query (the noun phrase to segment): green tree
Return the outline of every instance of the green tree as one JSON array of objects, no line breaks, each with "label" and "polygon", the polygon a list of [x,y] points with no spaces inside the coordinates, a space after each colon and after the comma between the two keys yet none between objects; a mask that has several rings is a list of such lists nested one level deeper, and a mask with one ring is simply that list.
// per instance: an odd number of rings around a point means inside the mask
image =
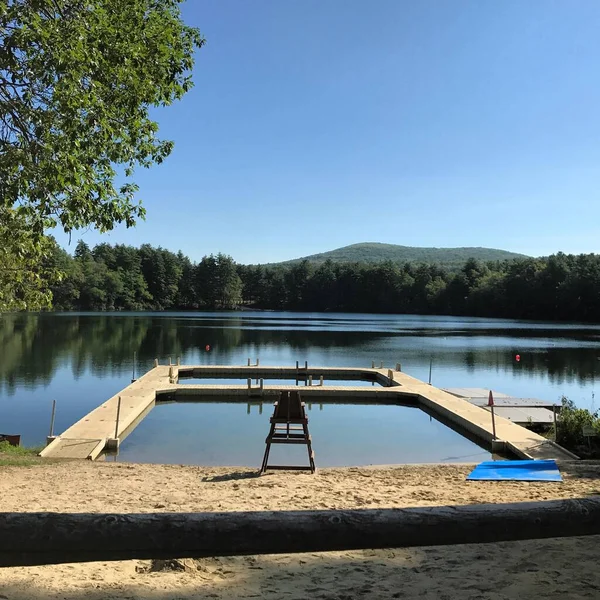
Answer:
[{"label": "green tree", "polygon": [[243,285],[236,268],[236,264],[230,256],[219,253],[218,255],[205,256],[196,267],[194,273],[194,284],[200,305],[213,309],[233,309],[241,303]]},{"label": "green tree", "polygon": [[[141,203],[134,198],[137,187],[132,179],[135,168],[162,162],[172,151],[172,142],[158,139],[158,124],[149,117],[149,108],[168,105],[182,97],[191,86],[194,49],[205,43],[199,31],[182,23],[179,7],[181,0],[6,0],[0,3],[0,209],[0,227],[19,222],[12,234],[12,244],[37,260],[46,252],[43,240],[44,230],[59,225],[67,232],[90,225],[106,232],[119,222],[130,226],[145,215]],[[13,297],[15,306],[38,304],[45,299],[26,294],[18,281],[13,292],[3,291],[4,303]],[[35,277],[28,271],[33,261],[20,264],[29,285]],[[0,270],[0,289],[7,290],[12,280]],[[0,244],[7,242],[0,230]]]},{"label": "green tree", "polygon": [[49,286],[60,280],[60,274],[51,260],[56,245],[54,239],[49,237],[38,238],[32,226],[31,219],[18,214],[14,209],[0,206],[0,311],[49,308],[52,296]]}]

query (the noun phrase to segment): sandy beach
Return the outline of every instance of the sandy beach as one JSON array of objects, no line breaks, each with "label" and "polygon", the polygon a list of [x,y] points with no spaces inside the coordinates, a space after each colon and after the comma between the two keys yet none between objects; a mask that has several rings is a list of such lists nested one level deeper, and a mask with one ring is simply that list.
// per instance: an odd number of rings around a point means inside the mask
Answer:
[{"label": "sandy beach", "polygon": [[[600,598],[600,537],[583,538],[424,548],[180,560],[169,562],[133,561],[0,569],[0,600],[24,600],[33,598],[110,600],[123,599],[287,598],[291,599],[420,598],[462,599],[547,598]],[[435,465],[368,468],[322,469],[314,476],[303,473],[272,473],[257,479],[254,471],[243,468],[217,468],[77,462],[0,468],[0,495],[3,511],[108,512],[159,512],[381,508],[542,500],[600,495],[600,466],[571,463],[562,466],[564,483],[466,482],[471,465]]]}]

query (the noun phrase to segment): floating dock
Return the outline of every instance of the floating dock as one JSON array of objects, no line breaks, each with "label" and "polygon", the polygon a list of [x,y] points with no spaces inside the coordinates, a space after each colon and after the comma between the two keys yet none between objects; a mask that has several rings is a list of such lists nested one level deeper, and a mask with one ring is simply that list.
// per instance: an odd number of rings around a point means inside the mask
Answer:
[{"label": "floating dock", "polygon": [[[549,426],[553,424],[561,406],[540,399],[515,397],[496,391],[492,390],[494,401],[495,414],[503,417],[517,424],[526,426],[541,425]],[[443,388],[448,392],[490,412],[488,405],[489,391],[482,388]]]},{"label": "floating dock", "polygon": [[[215,401],[227,397],[230,401],[251,402],[258,400],[273,400],[283,391],[301,389],[302,396],[307,402],[332,403],[388,404],[407,405],[420,408],[457,431],[495,452],[506,452],[525,459],[543,459],[572,460],[578,457],[553,442],[523,427],[500,413],[506,406],[495,411],[496,435],[494,439],[491,415],[488,410],[480,405],[480,397],[465,389],[445,391],[400,372],[400,364],[396,369],[376,368],[309,367],[307,363],[294,367],[260,366],[256,365],[240,366],[156,366],[119,393],[102,404],[49,443],[40,455],[46,457],[94,460],[105,451],[117,449],[120,443],[139,423],[157,402],[180,401]],[[245,380],[246,384],[185,384],[185,379],[210,380]],[[289,384],[265,385],[264,380],[290,380]],[[362,385],[331,385],[340,381],[361,381]],[[496,402],[511,401],[515,399],[499,394]]]}]

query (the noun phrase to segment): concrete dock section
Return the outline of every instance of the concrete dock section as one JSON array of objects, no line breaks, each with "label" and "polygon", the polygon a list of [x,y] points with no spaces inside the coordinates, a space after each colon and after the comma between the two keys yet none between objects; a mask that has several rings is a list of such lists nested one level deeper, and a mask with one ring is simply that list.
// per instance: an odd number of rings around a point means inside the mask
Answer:
[{"label": "concrete dock section", "polygon": [[[100,405],[53,440],[39,454],[44,457],[61,458],[82,458],[95,459],[107,448],[118,446],[118,440],[124,439],[137,425],[154,405],[157,392],[166,391],[171,387],[169,375],[169,367],[159,366],[151,370],[116,395]],[[118,423],[117,422],[117,412],[119,405],[119,397],[121,398]]]},{"label": "concrete dock section", "polygon": [[[283,390],[299,390],[306,402],[333,403],[388,404],[407,405],[421,408],[454,429],[493,451],[511,453],[521,458],[532,459],[552,458],[562,460],[571,460],[577,457],[549,440],[497,414],[495,418],[495,438],[490,412],[465,398],[440,389],[407,375],[398,369],[382,368],[310,367],[306,364],[290,367],[250,365],[246,366],[157,366],[95,409],[55,439],[41,452],[41,456],[59,458],[80,458],[95,459],[107,450],[118,448],[119,443],[136,427],[157,402],[180,401],[222,401],[225,397],[232,402],[274,401]],[[361,381],[362,385],[339,385],[341,381]],[[215,380],[234,380],[240,383],[216,383]],[[268,384],[269,379],[287,383]],[[199,382],[184,383],[191,379]]]}]

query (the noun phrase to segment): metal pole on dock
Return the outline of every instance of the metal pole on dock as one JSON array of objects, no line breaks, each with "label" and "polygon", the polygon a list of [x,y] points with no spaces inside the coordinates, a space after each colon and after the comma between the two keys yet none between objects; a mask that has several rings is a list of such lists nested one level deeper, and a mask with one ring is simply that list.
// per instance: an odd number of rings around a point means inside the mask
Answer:
[{"label": "metal pole on dock", "polygon": [[401,363],[396,363],[396,371],[401,372]]},{"label": "metal pole on dock", "polygon": [[159,366],[159,362],[157,358],[155,358],[154,361],[154,366],[155,368]]},{"label": "metal pole on dock", "polygon": [[54,426],[55,420],[56,402],[55,398],[52,402],[52,406],[51,419],[50,426],[49,437],[53,437]]},{"label": "metal pole on dock", "polygon": [[371,368],[374,369],[375,367],[375,362],[373,359]]},{"label": "metal pole on dock", "polygon": [[429,385],[431,385],[432,377],[432,358],[430,359],[429,374],[429,382],[428,380]]},{"label": "metal pole on dock", "polygon": [[493,440],[497,440],[496,431],[495,417],[494,410],[494,403],[492,391],[490,390],[489,392],[488,405],[491,408],[492,426]]},{"label": "metal pole on dock", "polygon": [[312,383],[313,379],[311,374],[309,377],[309,386],[312,386]]},{"label": "metal pole on dock", "polygon": [[250,367],[251,365],[251,360],[249,357],[247,361],[247,366]]},{"label": "metal pole on dock", "polygon": [[120,416],[121,404],[121,396],[118,397],[117,410],[116,417],[115,434],[114,438],[118,440],[118,432]]}]

